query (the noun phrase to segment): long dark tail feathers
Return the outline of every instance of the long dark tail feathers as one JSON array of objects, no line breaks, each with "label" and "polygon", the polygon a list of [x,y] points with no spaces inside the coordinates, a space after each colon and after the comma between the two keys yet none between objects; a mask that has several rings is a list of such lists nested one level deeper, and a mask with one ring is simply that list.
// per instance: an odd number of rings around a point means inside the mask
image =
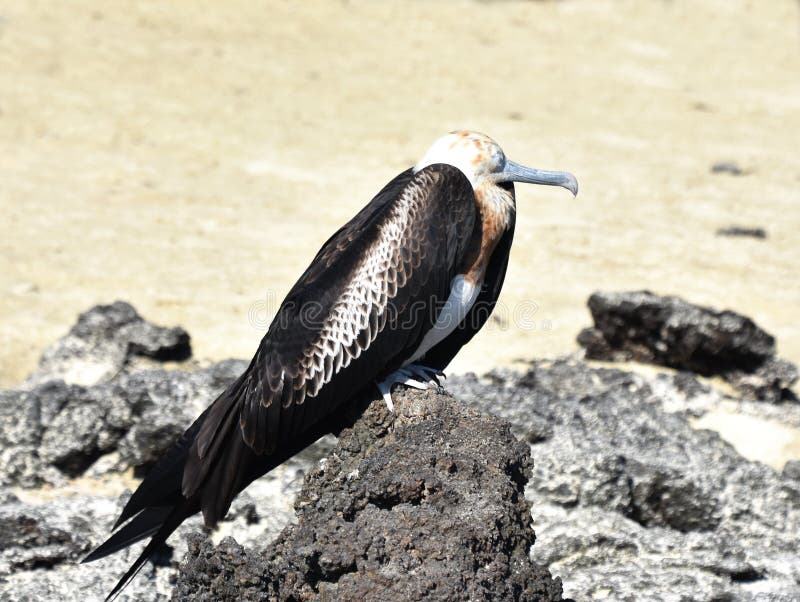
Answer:
[{"label": "long dark tail feathers", "polygon": [[152,537],[138,557],[108,596],[106,600],[114,599],[135,576],[144,564],[158,549],[184,520],[199,511],[200,507],[198,495],[187,499],[181,493],[181,485],[189,451],[202,425],[207,417],[212,404],[189,428],[155,465],[128,501],[114,527],[115,532],[103,543],[81,561],[88,562],[100,559],[119,551],[147,537]]},{"label": "long dark tail feathers", "polygon": [[151,539],[137,558],[108,595],[105,600],[108,602],[115,599],[124,588],[137,574],[148,560],[177,528],[187,518],[198,511],[196,507],[194,509],[186,504],[173,508],[155,532]]},{"label": "long dark tail feathers", "polygon": [[323,435],[336,430],[336,426],[328,417],[290,437],[282,438],[272,454],[259,455],[244,440],[239,419],[242,401],[241,389],[244,374],[215,400],[158,462],[130,498],[115,525],[115,533],[85,558],[84,562],[100,559],[125,548],[140,540],[152,537],[141,553],[106,599],[114,599],[135,576],[144,564],[179,526],[186,519],[202,509],[206,525],[212,527],[225,516],[235,496],[257,478],[268,472],[311,444]]},{"label": "long dark tail feathers", "polygon": [[[152,537],[139,556],[109,594],[107,600],[114,599],[134,577],[146,562],[178,527],[186,519],[202,509],[206,524],[211,527],[224,517],[234,497],[253,480],[285,459],[275,463],[271,462],[272,458],[257,455],[244,443],[239,426],[239,396],[237,394],[241,378],[212,403],[155,465],[128,501],[114,527],[115,532],[103,543],[82,561],[89,562],[108,556],[146,538]],[[205,453],[201,459],[197,450],[198,436],[209,432],[212,444],[206,447]]]},{"label": "long dark tail feathers", "polygon": [[129,546],[143,539],[152,535],[158,531],[172,512],[173,508],[168,506],[160,506],[145,509],[127,524],[116,532],[81,561],[83,563],[91,562],[105,557]]}]

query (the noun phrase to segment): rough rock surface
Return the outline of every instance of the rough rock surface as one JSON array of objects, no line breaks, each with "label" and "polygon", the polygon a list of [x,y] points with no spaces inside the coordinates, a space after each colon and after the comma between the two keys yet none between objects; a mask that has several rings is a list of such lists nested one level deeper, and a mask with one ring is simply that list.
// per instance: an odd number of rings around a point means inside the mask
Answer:
[{"label": "rough rock surface", "polygon": [[191,356],[190,338],[188,333],[180,327],[160,327],[144,320],[129,303],[118,301],[109,305],[98,305],[80,315],[77,322],[68,333],[43,353],[37,368],[25,381],[24,388],[31,388],[50,380],[58,379],[71,384],[90,385],[109,379],[137,357],[151,358],[158,361],[183,360]]},{"label": "rough rock surface", "polygon": [[[34,503],[21,501],[7,492],[0,493],[0,525],[3,535],[0,539],[0,601],[52,601],[83,602],[103,599],[113,585],[115,578],[123,574],[135,557],[136,550],[129,550],[95,563],[83,565],[77,564],[86,553],[106,536],[114,515],[118,513],[126,496],[93,495],[88,491],[81,495],[63,495],[38,500]],[[175,570],[170,568],[185,552],[184,540],[187,534],[201,531],[201,522],[195,519],[184,524],[170,543],[177,547],[177,554],[168,546],[156,559],[156,564],[146,564],[141,574],[119,598],[123,602],[154,602],[165,599]]]},{"label": "rough rock surface", "polygon": [[775,339],[755,324],[750,318],[729,310],[719,311],[691,304],[677,297],[655,295],[647,291],[616,293],[593,293],[588,303],[595,325],[579,333],[578,343],[586,349],[586,358],[614,361],[640,361],[693,372],[706,376],[720,375],[745,394],[769,401],[776,401],[793,396],[789,388],[797,381],[798,373],[796,366],[775,357]]},{"label": "rough rock surface", "polygon": [[536,521],[537,542],[532,551],[533,558],[563,579],[565,594],[580,600],[602,597],[615,600],[787,600],[800,598],[800,557],[796,554],[800,522],[800,485],[790,467],[785,476],[760,463],[748,462],[714,432],[693,429],[688,422],[694,407],[722,396],[697,382],[691,375],[646,377],[624,371],[593,368],[578,359],[552,362],[535,362],[524,375],[500,370],[484,381],[471,376],[451,379],[449,390],[478,407],[510,420],[517,435],[530,441],[535,464],[528,492]]},{"label": "rough rock surface", "polygon": [[[84,488],[63,488],[52,493],[28,492],[24,502],[5,488],[0,488],[0,601],[51,601],[80,602],[102,600],[138,554],[140,545],[89,564],[77,564],[88,551],[105,539],[131,491],[121,496],[105,493],[103,487],[86,483]],[[232,533],[249,548],[260,549],[274,539],[293,517],[292,503],[302,481],[303,469],[317,460],[319,449],[315,448],[256,482],[235,500],[227,517],[220,525],[220,532]],[[179,562],[187,552],[186,540],[191,536],[202,538],[208,537],[199,515],[186,521],[170,539],[169,544],[155,559],[155,564],[147,563],[137,577],[118,597],[119,602],[154,602],[169,599]]]},{"label": "rough rock surface", "polygon": [[217,547],[195,540],[181,569],[173,600],[267,599],[294,600],[561,600],[561,584],[529,559],[528,552],[534,541],[529,508],[522,492],[531,470],[529,447],[514,438],[505,422],[465,408],[448,395],[415,391],[395,394],[396,415],[390,415],[381,399],[374,401],[352,427],[344,430],[334,451],[309,475],[295,505],[299,523],[288,527],[267,551],[260,554],[244,549],[231,539]]},{"label": "rough rock surface", "polygon": [[46,508],[37,508],[21,503],[18,498],[5,490],[0,507],[0,575],[7,575],[16,571],[53,566],[69,560],[75,560],[88,550],[88,541],[80,535],[81,531],[86,531],[85,519],[80,512],[71,517],[53,515],[46,512]]},{"label": "rough rock surface", "polygon": [[[496,370],[485,378],[453,377],[446,384],[450,392],[480,409],[509,420],[514,433],[529,444],[536,461],[526,493],[535,521],[537,540],[531,552],[534,562],[564,579],[565,594],[576,599],[653,600],[800,600],[800,561],[796,551],[800,524],[800,467],[789,461],[781,472],[745,459],[712,432],[692,430],[690,421],[722,405],[787,425],[800,426],[800,403],[764,404],[744,398],[731,399],[687,373],[651,376],[594,368],[575,358],[551,363],[535,362],[525,374]],[[507,497],[522,478],[509,476],[501,459],[517,464],[524,449],[512,441],[502,423],[453,406],[429,425],[412,410],[415,396],[397,392],[403,404],[393,428],[382,404],[371,407],[354,428],[346,430],[337,448],[329,437],[257,481],[238,497],[214,539],[235,536],[216,547],[206,540],[199,519],[188,520],[169,541],[170,546],[121,595],[120,600],[167,600],[175,587],[178,564],[190,546],[176,597],[181,598],[182,587],[221,594],[230,586],[257,599],[266,592],[336,598],[358,595],[358,587],[402,587],[380,579],[413,572],[433,579],[414,536],[382,538],[382,528],[396,534],[415,525],[436,525],[441,534],[470,532],[467,549],[447,548],[444,535],[422,541],[437,567],[456,567],[471,554],[480,559],[467,574],[483,576],[507,592],[532,572],[546,585],[545,573],[519,560],[529,527],[509,527],[516,520],[523,526],[523,496]],[[193,371],[144,370],[130,355],[111,379],[89,386],[44,381],[28,390],[0,392],[0,600],[100,600],[138,552],[136,548],[86,566],[75,563],[87,550],[105,538],[129,492],[119,495],[130,482],[120,471],[147,464],[246,364],[232,361]],[[396,439],[401,429],[429,454],[415,467],[422,479],[408,479],[412,450]],[[504,498],[510,501],[496,525],[500,538],[490,546],[484,538],[490,517]],[[306,471],[316,466],[297,504],[299,522],[275,539],[294,517],[293,505]],[[480,599],[487,590],[473,578],[454,585]],[[509,443],[496,457],[485,451],[489,434]],[[466,487],[472,477],[492,484]],[[486,524],[471,524],[482,511]],[[449,436],[460,446],[443,446]],[[455,568],[442,581],[451,585]],[[544,599],[557,593],[545,586]],[[465,427],[473,436],[456,436]]]},{"label": "rough rock surface", "polygon": [[230,360],[201,370],[189,371],[146,370],[129,374],[122,373],[112,380],[91,386],[69,385],[60,380],[48,381],[29,390],[12,390],[0,392],[0,484],[34,487],[46,483],[53,485],[63,484],[65,479],[90,473],[96,476],[112,470],[144,467],[153,462],[230,381],[235,379],[247,364]]},{"label": "rough rock surface", "polygon": [[[0,600],[101,600],[132,561],[136,550],[129,550],[88,565],[75,564],[90,548],[104,540],[130,491],[119,497],[126,481],[121,474],[130,468],[144,469],[180,434],[212,399],[248,365],[245,361],[229,360],[194,371],[143,369],[162,359],[174,359],[188,352],[188,336],[180,328],[162,328],[142,321],[128,304],[95,307],[82,315],[68,335],[48,351],[35,375],[19,390],[0,391]],[[235,532],[247,546],[274,537],[293,517],[292,504],[306,468],[330,448],[330,441],[322,441],[253,484],[236,500],[219,530]],[[178,562],[185,552],[185,535],[201,531],[200,521],[192,518],[169,540],[177,552],[160,556],[158,566],[147,565],[139,578],[126,589],[120,600],[162,600],[168,595]],[[88,366],[90,380],[105,379],[91,385],[68,384],[58,378]],[[137,360],[143,353],[155,359],[149,364]],[[107,353],[112,353],[113,366],[108,363]],[[95,370],[99,366],[112,366],[110,370]]]},{"label": "rough rock surface", "polygon": [[742,395],[752,398],[767,401],[776,402],[784,400],[797,400],[797,396],[792,389],[798,379],[798,367],[786,360],[772,357],[766,360],[754,370],[731,370],[720,375],[727,381],[735,387]]},{"label": "rough rock surface", "polygon": [[[138,552],[134,548],[86,566],[76,562],[105,537],[129,493],[117,494],[127,468],[145,468],[247,364],[232,359],[204,369],[165,371],[136,360],[144,345],[131,344],[132,331],[161,332],[154,326],[124,317],[136,313],[123,303],[87,311],[63,342],[48,352],[39,369],[20,390],[0,392],[0,525],[5,536],[0,539],[0,600],[71,600],[102,599]],[[454,541],[430,539],[425,543],[455,557],[441,557],[441,566],[457,566],[471,555],[481,561],[478,576],[457,586],[475,591],[497,590],[519,598],[542,589],[542,599],[557,598],[558,582],[549,579],[546,571],[532,565],[525,554],[533,538],[527,506],[518,489],[522,486],[513,479],[491,504],[476,503],[471,512],[502,510],[497,504],[513,496],[505,515],[498,517],[497,529],[507,546],[476,536],[466,557]],[[235,533],[245,555],[255,558],[268,547],[275,566],[292,564],[296,574],[314,570],[316,556],[287,556],[279,561],[269,544],[293,518],[292,505],[305,472],[333,448],[328,437],[254,483],[234,503],[217,536]],[[426,466],[427,485],[408,483],[382,500],[368,498],[348,468],[352,499],[370,500],[368,507],[355,510],[365,521],[371,512],[394,515],[387,507],[394,504],[401,515],[429,512],[423,525],[433,530],[449,501],[445,493],[460,494],[437,475],[446,469]],[[186,522],[170,540],[170,546],[122,593],[120,600],[163,600],[170,591],[190,533],[205,538],[198,518]],[[378,541],[355,539],[345,542],[353,554],[364,553],[363,562],[377,563],[397,573],[422,560],[415,551],[392,540],[382,542],[386,548],[376,557]],[[365,462],[365,468],[379,475],[382,464],[374,464],[359,447],[371,431],[365,427],[350,435],[349,463]],[[507,450],[523,475],[530,458],[518,459],[525,445]],[[323,559],[325,578],[347,583],[349,578],[336,579],[336,561]],[[502,474],[503,467],[489,467],[484,464],[468,467],[478,474]],[[320,584],[289,584],[282,578],[274,586],[309,591]],[[387,440],[386,411],[373,427],[380,429],[383,444]],[[328,478],[322,470],[307,491],[307,498]],[[382,459],[396,469],[400,458],[384,451]],[[463,438],[476,446],[481,434],[461,432]],[[465,534],[465,526],[450,522],[450,528]],[[196,540],[192,548],[216,549]],[[343,462],[337,455],[331,455],[328,466]],[[304,530],[291,535],[299,540],[312,532]],[[461,493],[475,501],[478,491],[465,491]],[[411,527],[398,518],[395,530]],[[76,376],[79,384],[65,382],[62,378]],[[428,575],[427,586],[443,575]],[[386,508],[373,508],[373,502],[387,504]],[[367,494],[376,495],[382,490],[377,486]],[[479,461],[473,449],[472,465]],[[86,367],[88,378],[79,376]],[[173,357],[151,353],[158,358]]]},{"label": "rough rock surface", "polygon": [[[97,306],[80,315],[68,334],[45,352],[37,370],[19,389],[0,391],[0,485],[35,487],[43,484],[62,485],[70,478],[85,475],[99,476],[110,471],[123,471],[131,467],[142,470],[155,461],[171,443],[216,396],[247,367],[246,361],[227,360],[206,368],[192,371],[182,370],[145,369],[134,360],[142,355],[158,360],[181,358],[190,353],[188,334],[179,327],[165,328],[148,323],[127,303],[117,302],[111,305]],[[90,381],[94,384],[75,384],[70,381]]]}]

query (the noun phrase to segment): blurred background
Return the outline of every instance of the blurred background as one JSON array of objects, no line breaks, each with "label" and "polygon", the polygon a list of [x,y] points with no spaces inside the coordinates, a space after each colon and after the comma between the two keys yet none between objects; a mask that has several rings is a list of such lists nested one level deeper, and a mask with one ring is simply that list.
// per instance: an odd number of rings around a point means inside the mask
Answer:
[{"label": "blurred background", "polygon": [[[476,129],[496,138],[511,159],[530,166],[573,171],[582,185],[577,200],[561,189],[519,186],[516,242],[498,316],[461,354],[451,370],[478,372],[522,358],[549,357],[576,350],[575,335],[590,322],[585,300],[593,290],[649,289],[746,314],[777,337],[779,356],[800,363],[800,151],[800,3],[795,1],[667,0],[568,0],[549,2],[89,2],[54,3],[10,0],[0,7],[0,385],[12,387],[32,370],[43,348],[65,332],[79,313],[92,305],[124,298],[154,323],[183,325],[191,334],[198,358],[250,357],[281,299],[327,237],[397,173],[414,163],[434,139],[452,129]],[[764,228],[767,238],[716,236],[717,229],[732,226]]]}]

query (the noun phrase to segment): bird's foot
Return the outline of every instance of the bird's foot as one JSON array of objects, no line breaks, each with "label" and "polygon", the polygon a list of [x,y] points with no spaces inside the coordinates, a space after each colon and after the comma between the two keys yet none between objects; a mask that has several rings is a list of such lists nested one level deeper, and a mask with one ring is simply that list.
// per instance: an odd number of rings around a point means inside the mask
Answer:
[{"label": "bird's foot", "polygon": [[419,364],[408,364],[390,374],[383,381],[377,382],[376,380],[376,385],[380,392],[390,412],[394,412],[394,407],[391,395],[391,387],[395,384],[401,384],[419,389],[425,389],[442,386],[441,379],[447,378],[442,371]]}]

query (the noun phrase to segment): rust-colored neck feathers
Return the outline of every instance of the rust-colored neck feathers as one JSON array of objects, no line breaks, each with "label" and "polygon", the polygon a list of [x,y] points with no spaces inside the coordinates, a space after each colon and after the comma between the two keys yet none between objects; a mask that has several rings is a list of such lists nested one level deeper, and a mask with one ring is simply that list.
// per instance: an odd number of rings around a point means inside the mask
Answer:
[{"label": "rust-colored neck feathers", "polygon": [[478,214],[464,262],[459,270],[459,274],[464,274],[465,279],[478,287],[482,284],[490,259],[499,241],[506,232],[513,225],[515,217],[515,206],[513,189],[508,190],[491,183],[484,183],[475,189],[476,207]]}]

